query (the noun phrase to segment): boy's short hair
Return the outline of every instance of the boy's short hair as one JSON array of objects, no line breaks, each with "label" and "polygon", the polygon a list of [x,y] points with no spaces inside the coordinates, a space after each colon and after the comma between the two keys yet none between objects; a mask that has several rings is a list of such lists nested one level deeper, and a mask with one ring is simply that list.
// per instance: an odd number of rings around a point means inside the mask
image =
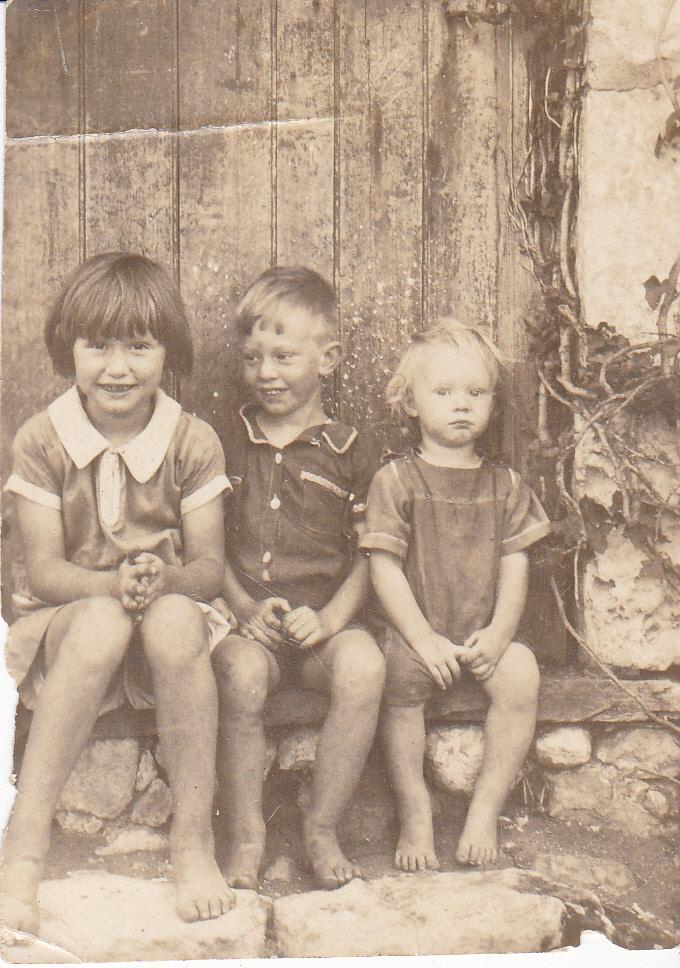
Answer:
[{"label": "boy's short hair", "polygon": [[386,399],[395,414],[402,416],[408,416],[404,403],[412,385],[414,375],[417,371],[424,349],[429,346],[444,345],[462,349],[470,349],[476,351],[488,367],[494,386],[497,384],[501,370],[508,367],[509,361],[500,351],[486,332],[480,329],[461,322],[453,317],[442,317],[431,328],[413,335],[386,389]]},{"label": "boy's short hair", "polygon": [[240,340],[250,336],[255,325],[261,320],[276,327],[282,325],[290,311],[304,311],[312,321],[317,321],[324,331],[324,335],[334,336],[337,329],[337,304],[333,288],[319,273],[306,267],[275,266],[263,272],[248,288],[236,308],[236,329]]},{"label": "boy's short hair", "polygon": [[80,265],[66,281],[48,317],[44,332],[45,341],[56,372],[66,378],[74,375],[73,347],[78,337],[91,341],[138,336],[148,331],[166,348],[166,368],[179,375],[190,374],[193,361],[192,339],[182,299],[172,278],[162,266],[142,255],[120,252],[111,252],[92,257]]}]

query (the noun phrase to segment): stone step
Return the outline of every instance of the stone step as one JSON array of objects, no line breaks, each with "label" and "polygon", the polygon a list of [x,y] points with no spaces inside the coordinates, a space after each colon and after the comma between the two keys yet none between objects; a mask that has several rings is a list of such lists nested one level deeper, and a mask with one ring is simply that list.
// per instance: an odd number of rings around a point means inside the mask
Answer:
[{"label": "stone step", "polygon": [[[580,723],[631,723],[646,721],[645,713],[635,700],[626,695],[610,680],[579,671],[543,670],[538,715],[539,724]],[[269,728],[311,725],[321,723],[328,709],[328,699],[320,693],[290,686],[271,696],[265,708],[265,720]],[[434,722],[480,722],[484,719],[488,702],[480,686],[472,680],[465,679],[452,690],[431,701],[426,708],[427,719]],[[680,721],[680,682],[666,678],[626,680],[625,685],[638,696],[652,712]],[[136,712],[129,709],[121,709],[101,717],[95,728],[95,738],[155,735],[155,721],[153,711]]]}]

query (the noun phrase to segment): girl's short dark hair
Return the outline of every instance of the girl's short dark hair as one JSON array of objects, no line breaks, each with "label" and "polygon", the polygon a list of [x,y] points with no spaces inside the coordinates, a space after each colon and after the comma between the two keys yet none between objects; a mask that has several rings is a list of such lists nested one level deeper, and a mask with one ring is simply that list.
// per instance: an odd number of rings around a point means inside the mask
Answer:
[{"label": "girl's short dark hair", "polygon": [[193,361],[192,339],[183,302],[174,281],[166,270],[155,262],[140,254],[113,252],[95,256],[82,263],[66,281],[49,315],[44,332],[45,342],[56,372],[65,377],[72,377],[74,373],[73,347],[78,337],[92,341],[106,339],[135,337],[149,331],[166,349],[166,368],[180,376],[190,373]]}]

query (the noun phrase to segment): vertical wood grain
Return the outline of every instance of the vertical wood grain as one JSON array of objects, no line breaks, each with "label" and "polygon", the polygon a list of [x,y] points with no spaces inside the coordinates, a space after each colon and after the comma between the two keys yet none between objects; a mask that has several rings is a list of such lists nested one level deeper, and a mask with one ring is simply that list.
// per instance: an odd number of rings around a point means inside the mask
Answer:
[{"label": "vertical wood grain", "polygon": [[173,109],[173,47],[175,12],[175,0],[87,0],[84,6],[83,43],[85,56],[86,128],[88,132],[119,131],[138,128],[170,129],[174,126]]},{"label": "vertical wood grain", "polygon": [[339,150],[337,188],[339,194],[338,265],[343,349],[345,356],[339,378],[339,407],[343,417],[361,427],[379,451],[393,429],[384,401],[384,388],[408,335],[421,326],[422,129],[423,117],[422,92],[420,84],[423,40],[421,5],[405,0],[366,0],[365,4],[342,0],[337,9]]},{"label": "vertical wood grain", "polygon": [[334,164],[333,125],[334,95],[334,32],[333,3],[328,0],[278,0],[276,23],[276,165],[276,261],[280,264],[303,264],[315,269],[331,280],[333,272]]},{"label": "vertical wood grain", "polygon": [[425,172],[426,181],[428,278],[426,317],[428,322],[445,313],[459,314],[467,321],[495,331],[497,314],[497,271],[498,221],[496,174],[497,152],[497,103],[494,26],[480,22],[471,27],[463,20],[445,15],[442,4],[429,0],[428,33],[428,114]]},{"label": "vertical wood grain", "polygon": [[54,0],[48,4],[40,0],[14,0],[6,9],[7,86],[6,135],[10,138],[60,134],[71,135],[78,133],[79,47],[79,4],[73,0]]}]

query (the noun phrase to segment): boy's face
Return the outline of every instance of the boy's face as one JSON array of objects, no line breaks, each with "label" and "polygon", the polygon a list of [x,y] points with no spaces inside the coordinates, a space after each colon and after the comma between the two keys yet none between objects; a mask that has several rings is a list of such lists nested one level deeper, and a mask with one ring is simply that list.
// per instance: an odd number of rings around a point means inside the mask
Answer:
[{"label": "boy's face", "polygon": [[275,323],[259,321],[241,344],[241,355],[243,379],[256,401],[267,414],[278,417],[288,417],[309,404],[320,400],[321,378],[330,375],[337,364],[340,354],[339,344],[328,337],[320,323],[310,319],[304,312],[291,311]]},{"label": "boy's face", "polygon": [[165,347],[148,332],[139,336],[89,341],[83,338],[76,339],[73,350],[75,381],[86,399],[88,415],[95,424],[99,421],[114,419],[124,420],[137,413],[147,413],[152,406],[155,392],[162,382],[165,358]]},{"label": "boy's face", "polygon": [[451,448],[469,447],[484,432],[492,415],[495,383],[489,368],[478,352],[445,345],[425,346],[411,388],[410,415],[418,418],[424,443],[431,441],[440,446]]}]

